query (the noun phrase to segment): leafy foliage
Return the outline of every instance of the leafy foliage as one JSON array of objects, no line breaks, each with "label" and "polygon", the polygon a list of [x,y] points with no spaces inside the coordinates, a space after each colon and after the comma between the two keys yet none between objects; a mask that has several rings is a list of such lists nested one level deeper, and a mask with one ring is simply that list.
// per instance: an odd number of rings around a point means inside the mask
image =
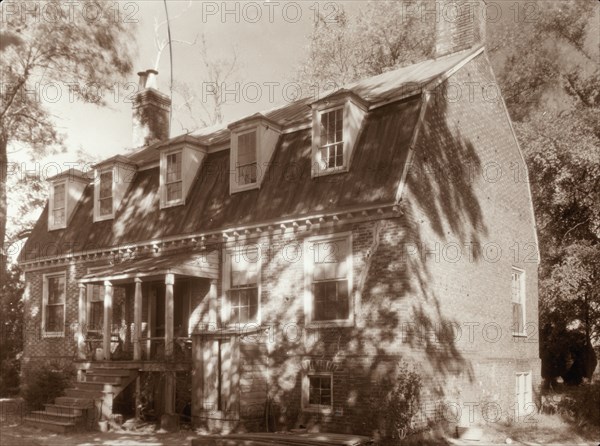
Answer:
[{"label": "leafy foliage", "polygon": [[15,266],[10,269],[6,275],[6,279],[0,285],[0,396],[8,396],[18,393],[20,364],[20,354],[22,350],[23,310],[23,285],[19,269]]},{"label": "leafy foliage", "polygon": [[26,374],[23,391],[23,397],[28,406],[29,410],[36,410],[43,409],[44,404],[52,403],[56,397],[62,396],[75,377],[75,372],[72,364],[49,363]]}]

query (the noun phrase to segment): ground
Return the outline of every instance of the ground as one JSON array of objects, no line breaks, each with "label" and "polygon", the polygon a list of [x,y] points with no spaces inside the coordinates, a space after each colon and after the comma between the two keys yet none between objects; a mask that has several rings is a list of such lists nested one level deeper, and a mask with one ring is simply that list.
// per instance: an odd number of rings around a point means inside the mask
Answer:
[{"label": "ground", "polygon": [[[111,432],[107,433],[93,432],[86,432],[63,435],[51,433],[23,425],[20,420],[21,414],[16,408],[15,400],[0,400],[0,446],[7,446],[111,446],[190,446],[190,440],[199,436],[194,431],[188,430],[177,433],[165,433],[148,431],[144,432]],[[488,425],[484,430],[484,435],[480,441],[468,441],[448,440],[445,444],[490,446],[496,444],[506,444],[506,439],[510,438],[513,445],[534,445],[538,444],[549,445],[597,445],[600,438],[600,429],[579,425],[571,420],[566,420],[560,415],[537,414],[531,423],[523,423],[507,425],[503,423]],[[424,441],[419,441],[415,444],[425,445]]]}]

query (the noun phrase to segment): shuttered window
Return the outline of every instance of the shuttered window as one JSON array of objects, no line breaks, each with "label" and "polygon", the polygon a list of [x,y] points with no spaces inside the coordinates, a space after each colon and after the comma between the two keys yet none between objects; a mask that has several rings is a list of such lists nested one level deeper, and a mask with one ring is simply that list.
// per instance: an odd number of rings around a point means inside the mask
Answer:
[{"label": "shuttered window", "polygon": [[230,288],[228,294],[230,309],[230,323],[235,324],[244,324],[257,321],[258,316],[259,298],[258,286],[259,282],[260,262],[259,252],[255,249],[248,249],[242,248],[229,254],[230,280]]},{"label": "shuttered window", "polygon": [[511,275],[511,300],[512,308],[513,330],[513,334],[517,335],[521,335],[525,334],[525,275],[524,271],[513,268]]},{"label": "shuttered window", "polygon": [[238,136],[237,161],[236,167],[238,183],[240,185],[252,184],[257,182],[257,162],[256,131],[252,131]]},{"label": "shuttered window", "polygon": [[43,292],[44,296],[44,332],[48,334],[64,334],[65,314],[66,288],[66,275],[63,273],[53,275],[44,276],[44,288]]},{"label": "shuttered window", "polygon": [[515,388],[516,396],[517,409],[520,416],[525,415],[531,412],[531,405],[533,404],[532,391],[531,372],[521,372],[516,374]]}]

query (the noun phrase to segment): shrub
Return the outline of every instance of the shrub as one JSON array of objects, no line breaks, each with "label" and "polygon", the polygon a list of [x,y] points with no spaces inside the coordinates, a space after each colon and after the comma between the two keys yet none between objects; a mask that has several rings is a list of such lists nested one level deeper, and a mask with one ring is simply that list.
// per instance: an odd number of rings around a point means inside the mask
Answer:
[{"label": "shrub", "polygon": [[62,396],[66,388],[68,388],[74,378],[75,374],[72,366],[63,366],[59,364],[48,364],[30,372],[25,378],[25,384],[23,390],[23,397],[28,406],[29,410],[38,410],[43,408],[44,404],[52,403],[56,397]]}]

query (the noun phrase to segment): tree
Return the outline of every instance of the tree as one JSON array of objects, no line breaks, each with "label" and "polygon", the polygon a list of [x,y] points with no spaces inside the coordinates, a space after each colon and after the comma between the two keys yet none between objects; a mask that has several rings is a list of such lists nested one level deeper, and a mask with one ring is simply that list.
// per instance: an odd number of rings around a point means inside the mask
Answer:
[{"label": "tree", "polygon": [[7,205],[8,147],[20,142],[40,156],[53,148],[62,146],[63,139],[56,129],[51,115],[40,94],[40,87],[51,81],[62,88],[61,93],[104,106],[104,100],[97,92],[112,87],[123,76],[132,71],[132,49],[131,45],[135,23],[123,10],[115,9],[115,5],[102,4],[89,0],[69,4],[56,0],[44,2],[22,1],[4,1],[0,7],[4,29],[1,38],[3,43],[0,49],[2,85],[0,111],[0,241],[2,248],[0,255],[0,274],[4,275],[6,268],[5,246],[6,240]]},{"label": "tree", "polygon": [[320,85],[324,89],[340,86],[358,79],[383,73],[392,69],[418,62],[432,55],[434,38],[434,22],[425,19],[420,13],[424,1],[411,2],[409,10],[405,2],[368,2],[356,15],[351,17],[342,10],[326,15],[320,14],[309,39],[307,54],[297,73],[298,80],[309,85]]},{"label": "tree", "polygon": [[8,396],[17,392],[19,383],[19,375],[20,365],[19,356],[22,350],[23,310],[23,286],[19,269],[15,266],[8,270],[4,280],[0,284],[0,396]]}]

